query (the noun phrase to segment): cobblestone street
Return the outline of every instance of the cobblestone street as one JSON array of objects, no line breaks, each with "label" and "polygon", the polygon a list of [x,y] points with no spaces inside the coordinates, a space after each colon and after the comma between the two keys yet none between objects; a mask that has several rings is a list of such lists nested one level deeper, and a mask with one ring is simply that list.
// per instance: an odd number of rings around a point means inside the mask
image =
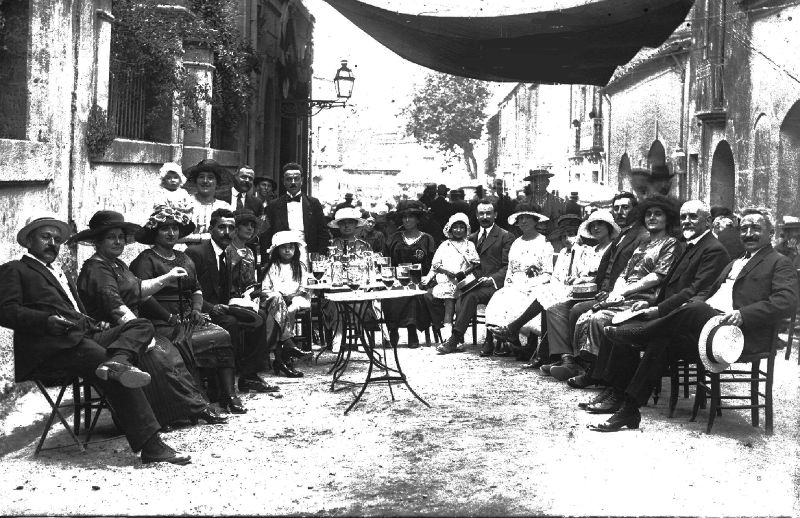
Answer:
[{"label": "cobblestone street", "polygon": [[[247,415],[232,416],[228,425],[185,427],[164,436],[169,444],[192,455],[192,465],[141,467],[122,438],[89,446],[84,455],[72,447],[32,456],[38,429],[14,432],[17,424],[27,424],[37,411],[44,413],[44,400],[36,391],[22,398],[3,424],[7,439],[22,442],[0,461],[0,514],[162,515],[167,514],[288,514],[375,515],[424,513],[486,515],[527,514],[578,515],[676,515],[763,516],[798,515],[798,367],[794,361],[777,360],[775,434],[770,437],[750,425],[746,413],[725,411],[710,436],[704,433],[707,412],[702,409],[697,423],[690,423],[691,400],[680,399],[675,419],[668,419],[665,398],[643,410],[641,429],[611,434],[593,433],[586,426],[604,419],[577,410],[577,403],[593,396],[594,391],[578,391],[522,368],[512,358],[479,359],[476,348],[444,357],[425,347],[415,350],[402,348],[399,355],[413,387],[433,406],[428,410],[404,388],[396,388],[393,403],[385,386],[371,386],[349,416],[341,415],[354,396],[349,389],[331,394],[326,370],[332,356],[324,354],[319,365],[303,365],[307,377],[296,380],[279,379],[282,397],[246,396]],[[364,378],[366,363],[352,363],[345,377],[357,381]],[[68,439],[62,430],[50,440]]]}]

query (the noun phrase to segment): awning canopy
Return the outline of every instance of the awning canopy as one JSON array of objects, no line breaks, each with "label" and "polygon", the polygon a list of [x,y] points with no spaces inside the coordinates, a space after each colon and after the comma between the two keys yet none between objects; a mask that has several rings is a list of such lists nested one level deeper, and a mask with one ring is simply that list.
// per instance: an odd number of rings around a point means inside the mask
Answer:
[{"label": "awning canopy", "polygon": [[684,20],[694,0],[594,0],[582,5],[562,9],[492,17],[460,17],[405,14],[384,9],[356,0],[324,0],[372,37],[403,58],[426,67],[445,73],[491,81],[589,84],[606,85],[616,67],[627,63],[643,46],[659,47]]}]

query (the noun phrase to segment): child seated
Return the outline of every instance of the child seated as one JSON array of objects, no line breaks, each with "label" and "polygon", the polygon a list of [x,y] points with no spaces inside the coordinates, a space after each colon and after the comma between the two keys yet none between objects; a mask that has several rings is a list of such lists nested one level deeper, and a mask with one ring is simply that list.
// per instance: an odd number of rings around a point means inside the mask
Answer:
[{"label": "child seated", "polygon": [[191,207],[192,196],[182,187],[181,168],[178,164],[169,162],[162,165],[160,170],[162,193],[156,200],[154,204],[154,208],[162,205],[167,205],[184,211]]}]

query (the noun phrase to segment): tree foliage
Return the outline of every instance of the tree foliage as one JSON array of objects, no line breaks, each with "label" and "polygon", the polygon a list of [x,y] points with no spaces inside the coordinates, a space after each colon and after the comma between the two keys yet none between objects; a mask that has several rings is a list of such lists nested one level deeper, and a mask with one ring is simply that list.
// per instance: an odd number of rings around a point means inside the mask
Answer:
[{"label": "tree foliage", "polygon": [[404,111],[408,119],[406,131],[419,142],[436,146],[446,153],[454,154],[461,150],[468,172],[472,178],[477,178],[477,163],[473,153],[474,141],[480,138],[486,116],[485,112],[491,92],[485,82],[473,79],[438,73],[429,73],[422,86],[416,91],[410,104]]}]

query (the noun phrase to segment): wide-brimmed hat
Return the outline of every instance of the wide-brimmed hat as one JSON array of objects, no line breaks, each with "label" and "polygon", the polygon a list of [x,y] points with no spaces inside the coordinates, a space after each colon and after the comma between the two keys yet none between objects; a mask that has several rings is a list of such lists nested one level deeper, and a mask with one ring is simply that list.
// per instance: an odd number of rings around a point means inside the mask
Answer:
[{"label": "wide-brimmed hat", "polygon": [[426,209],[423,203],[417,200],[401,200],[398,204],[395,214],[395,218],[400,218],[406,214],[413,214],[418,217],[422,217],[425,213]]},{"label": "wide-brimmed hat", "polygon": [[306,246],[305,242],[300,234],[295,231],[290,230],[286,231],[280,231],[274,234],[272,238],[272,243],[267,252],[270,255],[274,249],[284,244],[295,243],[302,249]]},{"label": "wide-brimmed hat", "polygon": [[792,216],[783,216],[783,222],[781,228],[785,230],[792,229],[800,229],[800,218]]},{"label": "wide-brimmed hat", "polygon": [[332,228],[339,228],[339,222],[348,219],[357,221],[357,228],[365,225],[366,221],[362,217],[361,210],[350,207],[344,207],[335,212],[334,220],[328,223],[328,226]]},{"label": "wide-brimmed hat", "polygon": [[718,315],[711,318],[702,328],[698,342],[698,353],[701,361],[707,370],[713,373],[719,373],[725,370],[741,356],[744,346],[744,338],[742,330],[738,326],[722,324],[723,315]]},{"label": "wide-brimmed hat", "polygon": [[676,198],[659,194],[655,194],[646,198],[634,208],[636,216],[634,221],[643,222],[647,210],[654,207],[658,207],[663,210],[667,217],[667,232],[679,224],[680,204]]},{"label": "wide-brimmed hat", "polygon": [[89,222],[89,228],[73,235],[68,241],[75,242],[85,245],[94,245],[94,240],[102,235],[110,229],[121,228],[126,235],[126,243],[130,243],[134,241],[136,232],[141,228],[140,225],[125,221],[123,215],[119,212],[108,210],[102,210],[96,212],[91,218]]},{"label": "wide-brimmed hat", "polygon": [[568,213],[558,218],[556,227],[549,235],[550,238],[560,237],[566,233],[573,231],[577,234],[578,230],[582,223],[582,218],[576,214]]},{"label": "wide-brimmed hat", "polygon": [[230,173],[214,159],[203,159],[195,165],[183,170],[183,173],[186,177],[188,182],[195,182],[198,175],[202,172],[210,172],[214,174],[219,184],[224,180],[230,178]]},{"label": "wide-brimmed hat", "polygon": [[460,222],[466,225],[467,233],[469,233],[471,229],[468,216],[462,212],[458,212],[452,215],[451,215],[447,222],[443,228],[443,233],[447,238],[452,238],[451,229],[454,223]]},{"label": "wide-brimmed hat", "polygon": [[619,234],[622,231],[615,221],[612,213],[606,209],[598,209],[591,213],[587,219],[581,224],[578,233],[583,239],[595,239],[589,231],[589,227],[591,223],[598,221],[608,224],[611,230],[609,236],[611,240],[615,239]]},{"label": "wide-brimmed hat", "polygon": [[258,224],[258,220],[255,214],[252,210],[244,208],[234,210],[233,215],[234,213],[235,227],[245,223],[250,222],[256,225]]},{"label": "wide-brimmed hat", "polygon": [[170,172],[177,174],[179,177],[182,173],[182,169],[180,165],[176,163],[172,162],[167,162],[162,165],[159,171],[162,179]]},{"label": "wide-brimmed hat", "polygon": [[524,178],[523,177],[523,181],[531,181],[537,177],[542,177],[549,178],[554,176],[554,174],[544,169],[529,169],[529,175]]},{"label": "wide-brimmed hat", "polygon": [[135,232],[134,237],[137,242],[150,245],[154,244],[156,235],[159,228],[168,224],[177,224],[179,231],[179,239],[193,233],[196,227],[187,213],[177,208],[164,205],[158,205],[145,224]]},{"label": "wide-brimmed hat", "polygon": [[537,223],[541,223],[549,221],[549,218],[538,212],[540,208],[534,205],[527,205],[523,204],[517,207],[519,209],[508,217],[508,221],[509,225],[515,225],[518,217],[525,214],[530,215],[536,217]]},{"label": "wide-brimmed hat", "polygon": [[24,247],[27,247],[26,241],[29,234],[34,230],[42,226],[49,225],[57,227],[61,231],[63,240],[68,238],[72,232],[69,224],[59,219],[57,215],[48,212],[30,216],[27,218],[26,223],[18,232],[16,238],[18,244]]},{"label": "wide-brimmed hat", "polygon": [[253,184],[257,186],[260,183],[265,181],[271,184],[273,191],[277,190],[277,182],[273,179],[269,177],[263,176],[256,176],[253,181]]}]

